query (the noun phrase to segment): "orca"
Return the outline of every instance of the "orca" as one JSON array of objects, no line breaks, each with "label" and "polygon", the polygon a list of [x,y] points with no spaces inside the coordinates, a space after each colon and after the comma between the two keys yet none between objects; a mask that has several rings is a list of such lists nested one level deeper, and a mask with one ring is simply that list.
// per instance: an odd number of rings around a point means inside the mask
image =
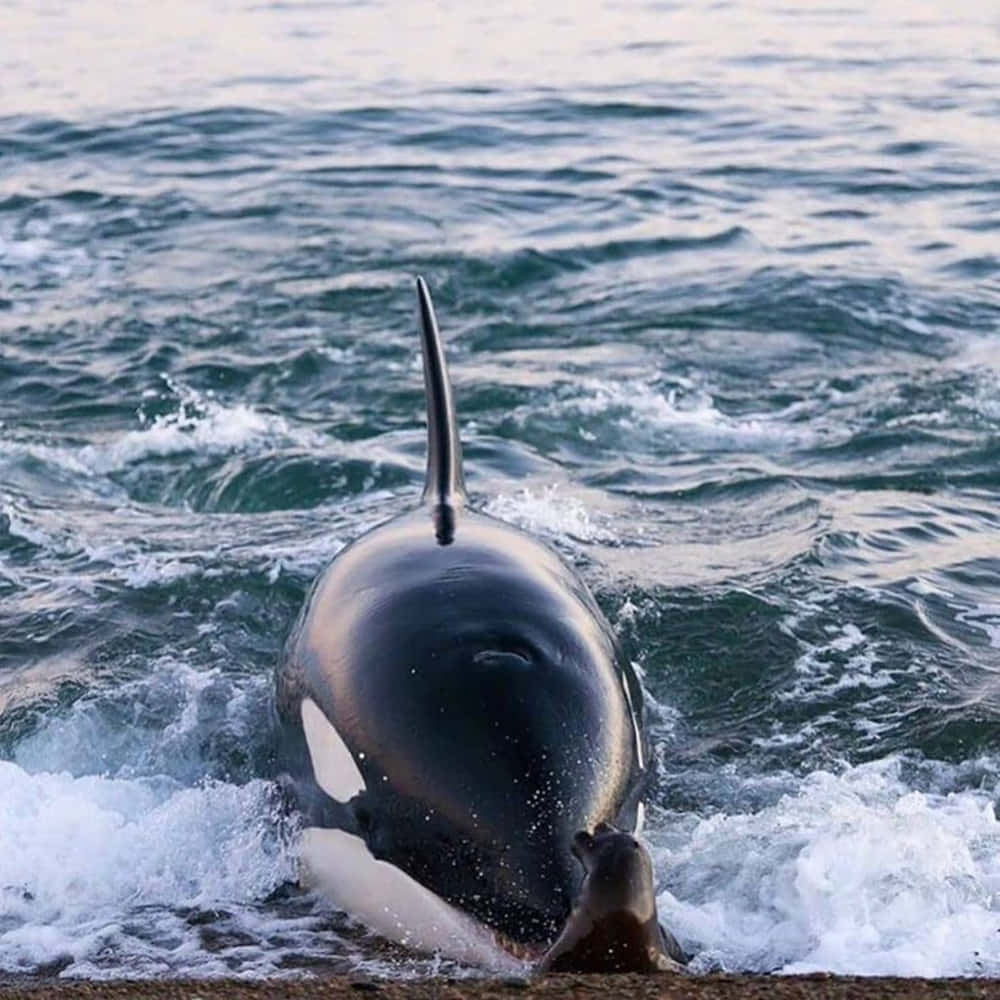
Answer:
[{"label": "orca", "polygon": [[564,928],[583,881],[574,853],[574,836],[604,823],[635,831],[648,769],[641,725],[641,687],[608,622],[578,574],[545,544],[517,528],[472,509],[465,489],[460,438],[439,329],[427,284],[416,279],[427,414],[427,472],[421,504],[360,536],[340,552],[316,580],[287,643],[277,675],[276,699],[307,824],[302,840],[303,879],[388,939],[501,970],[542,954]]}]

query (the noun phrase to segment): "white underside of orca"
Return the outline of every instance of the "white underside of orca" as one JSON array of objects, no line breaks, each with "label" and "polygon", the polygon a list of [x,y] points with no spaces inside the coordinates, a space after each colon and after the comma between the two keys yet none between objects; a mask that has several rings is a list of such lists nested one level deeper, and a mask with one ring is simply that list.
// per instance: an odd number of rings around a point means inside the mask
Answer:
[{"label": "white underside of orca", "polygon": [[[471,916],[454,907],[394,865],[374,858],[361,838],[342,830],[311,827],[304,829],[300,844],[301,879],[308,887],[317,890],[337,906],[389,940],[414,948],[507,974],[524,976],[530,967],[499,947],[492,931]],[[301,717],[316,781],[325,792],[342,803],[365,790],[365,782],[346,744],[314,700],[302,700]]]},{"label": "white underside of orca", "polygon": [[489,929],[442,899],[395,866],[373,857],[362,839],[341,830],[310,827],[303,831],[300,856],[303,881],[308,887],[319,891],[336,906],[358,919],[383,937],[405,946],[510,975],[525,975],[530,967],[502,949]]}]

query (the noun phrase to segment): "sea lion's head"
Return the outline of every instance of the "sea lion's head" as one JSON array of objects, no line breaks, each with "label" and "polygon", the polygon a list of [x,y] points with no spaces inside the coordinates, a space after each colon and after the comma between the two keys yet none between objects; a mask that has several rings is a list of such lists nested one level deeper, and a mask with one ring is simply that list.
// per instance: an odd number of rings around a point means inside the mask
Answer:
[{"label": "sea lion's head", "polygon": [[606,823],[599,823],[592,833],[585,830],[575,833],[571,849],[584,868],[585,875],[577,901],[560,936],[545,955],[540,966],[541,972],[648,972],[678,970],[686,958],[674,939],[660,928],[657,916],[652,863],[648,852],[637,838]]},{"label": "sea lion's head", "polygon": [[576,908],[584,907],[593,920],[616,913],[631,915],[641,924],[656,916],[652,863],[648,852],[637,838],[606,823],[600,823],[592,834],[582,829],[574,836],[571,849],[584,868],[585,877]]}]

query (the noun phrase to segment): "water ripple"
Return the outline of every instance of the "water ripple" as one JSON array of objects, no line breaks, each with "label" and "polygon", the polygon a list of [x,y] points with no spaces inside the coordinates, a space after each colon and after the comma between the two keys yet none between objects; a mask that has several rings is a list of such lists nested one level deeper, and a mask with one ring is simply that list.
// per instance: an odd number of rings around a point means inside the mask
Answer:
[{"label": "water ripple", "polygon": [[414,337],[413,274],[429,277],[448,342],[473,504],[542,536],[581,569],[643,675],[657,770],[648,805],[664,915],[703,968],[977,974],[1000,970],[995,892],[1000,646],[998,522],[1000,391],[997,229],[1000,216],[997,27],[980,9],[844,10],[749,1],[702,8],[661,4],[589,2],[573,19],[535,6],[421,8],[375,4],[237,2],[214,8],[186,0],[168,17],[97,3],[41,7],[17,0],[5,8],[5,113],[0,119],[0,597],[0,970],[77,976],[306,975],[310,969],[464,973],[436,960],[392,955],[294,887],[295,823],[279,796],[269,702],[272,666],[313,576],[349,540],[417,500],[424,466],[423,400]]}]

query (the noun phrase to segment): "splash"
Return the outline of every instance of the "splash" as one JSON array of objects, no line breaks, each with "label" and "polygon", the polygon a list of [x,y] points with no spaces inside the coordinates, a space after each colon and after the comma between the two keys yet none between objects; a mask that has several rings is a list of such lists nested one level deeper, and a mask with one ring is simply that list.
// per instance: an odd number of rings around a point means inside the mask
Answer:
[{"label": "splash", "polygon": [[577,499],[564,493],[556,483],[544,487],[538,492],[525,488],[513,494],[499,494],[485,505],[484,511],[492,516],[511,523],[529,532],[558,540],[570,539],[582,542],[614,542],[617,538],[608,528],[594,520],[584,505]]},{"label": "splash", "polygon": [[[903,758],[893,757],[837,772],[815,771],[772,804],[755,812],[721,813],[698,820],[678,843],[656,852],[656,866],[670,887],[659,896],[661,918],[697,955],[695,968],[796,973],[823,971],[868,975],[996,975],[1000,970],[1000,831],[991,788],[954,789],[955,767],[928,764],[931,777],[924,788],[915,788]],[[670,824],[651,834],[654,840],[669,841]]]},{"label": "splash", "polygon": [[41,772],[32,774],[13,763],[0,762],[0,798],[6,803],[0,837],[0,969],[10,972],[32,972],[55,965],[65,977],[156,976],[184,971],[193,974],[272,973],[280,956],[219,954],[202,948],[203,925],[189,919],[191,910],[222,909],[251,921],[258,902],[293,875],[294,862],[281,834],[273,788],[259,779],[242,785],[214,782],[183,788],[166,778],[126,779]]}]

